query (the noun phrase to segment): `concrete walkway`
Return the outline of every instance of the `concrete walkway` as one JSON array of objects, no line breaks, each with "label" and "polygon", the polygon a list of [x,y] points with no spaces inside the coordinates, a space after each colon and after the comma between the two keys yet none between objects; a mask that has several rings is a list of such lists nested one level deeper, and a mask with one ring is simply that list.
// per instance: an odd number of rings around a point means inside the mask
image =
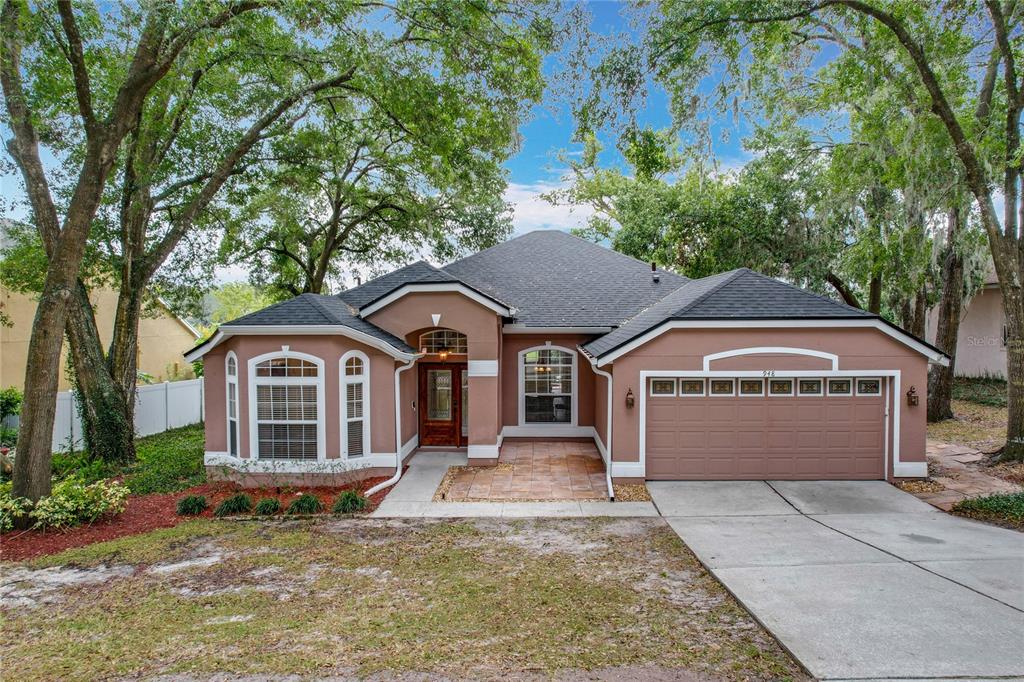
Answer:
[{"label": "concrete walkway", "polygon": [[742,482],[660,482],[647,484],[658,509],[685,542],[724,585],[817,678],[829,680],[1024,678],[1024,534],[950,516],[883,482]]},{"label": "concrete walkway", "polygon": [[652,502],[564,501],[542,502],[433,502],[433,496],[450,466],[467,465],[466,453],[432,452],[419,452],[409,462],[409,468],[371,516],[379,518],[437,518],[492,517],[523,518],[530,517],[659,516]]}]

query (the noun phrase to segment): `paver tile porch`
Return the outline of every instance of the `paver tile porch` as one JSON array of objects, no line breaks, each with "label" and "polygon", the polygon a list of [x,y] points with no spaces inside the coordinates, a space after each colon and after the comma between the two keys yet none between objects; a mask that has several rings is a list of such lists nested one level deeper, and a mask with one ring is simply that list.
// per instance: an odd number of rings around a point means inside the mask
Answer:
[{"label": "paver tile porch", "polygon": [[448,501],[581,500],[607,500],[604,463],[594,444],[589,442],[561,441],[511,441],[503,444],[500,451],[498,465],[494,467],[469,467],[455,471],[444,499]]}]

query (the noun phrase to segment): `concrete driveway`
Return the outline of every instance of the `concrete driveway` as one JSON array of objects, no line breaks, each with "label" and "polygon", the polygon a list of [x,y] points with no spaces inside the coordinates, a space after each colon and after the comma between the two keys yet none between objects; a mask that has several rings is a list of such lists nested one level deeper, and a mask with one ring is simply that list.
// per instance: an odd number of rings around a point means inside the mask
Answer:
[{"label": "concrete driveway", "polygon": [[883,482],[779,482],[741,481],[737,482],[655,482],[647,484],[661,514],[708,568],[816,678],[832,680],[1024,677],[1024,534],[950,516]]}]

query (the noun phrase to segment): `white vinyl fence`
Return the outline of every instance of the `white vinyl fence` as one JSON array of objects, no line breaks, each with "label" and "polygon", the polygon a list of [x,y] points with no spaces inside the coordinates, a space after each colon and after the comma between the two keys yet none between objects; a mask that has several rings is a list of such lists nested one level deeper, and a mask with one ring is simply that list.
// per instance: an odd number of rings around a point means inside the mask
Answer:
[{"label": "white vinyl fence", "polygon": [[[135,417],[136,436],[144,436],[203,421],[204,404],[203,379],[190,380],[140,386],[137,389]],[[52,444],[54,451],[64,451],[73,447],[77,449],[82,448],[82,423],[71,392],[58,392]]]}]

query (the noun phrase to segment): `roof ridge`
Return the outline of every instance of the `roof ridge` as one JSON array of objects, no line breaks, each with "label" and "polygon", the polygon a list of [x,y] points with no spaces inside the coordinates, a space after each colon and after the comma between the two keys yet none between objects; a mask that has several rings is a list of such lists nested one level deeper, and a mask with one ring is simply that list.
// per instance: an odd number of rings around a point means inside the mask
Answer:
[{"label": "roof ridge", "polygon": [[[571,232],[553,228],[532,230],[493,245],[484,249],[450,262],[438,268],[447,272],[445,268],[473,258],[496,248],[538,233],[555,233],[566,236],[589,246],[598,248],[625,259],[629,260],[647,267],[650,263],[630,255],[602,245],[576,235]],[[690,279],[673,271],[658,267],[657,271],[677,277],[685,281],[690,281]]]},{"label": "roof ridge", "polygon": [[320,298],[325,296],[321,294],[317,294],[312,292],[304,292],[299,298],[308,296],[308,300],[330,321],[340,324],[340,320],[334,316],[332,312],[321,302]]},{"label": "roof ridge", "polygon": [[413,262],[403,265],[395,269],[391,270],[359,284],[355,287],[349,289],[345,289],[331,296],[339,299],[344,295],[358,290],[381,278],[389,276],[412,267],[421,263],[435,270],[440,269],[421,258]]},{"label": "roof ridge", "polygon": [[[681,308],[673,312],[670,316],[675,317],[683,314],[703,301],[715,292],[720,290],[738,278],[745,271],[750,271],[745,268],[739,268],[725,273],[719,273],[701,279],[707,279],[711,277],[720,277],[724,275],[729,275],[723,281],[709,289],[709,290],[698,296],[692,301]],[[691,280],[695,282],[699,282],[702,280]]]}]

